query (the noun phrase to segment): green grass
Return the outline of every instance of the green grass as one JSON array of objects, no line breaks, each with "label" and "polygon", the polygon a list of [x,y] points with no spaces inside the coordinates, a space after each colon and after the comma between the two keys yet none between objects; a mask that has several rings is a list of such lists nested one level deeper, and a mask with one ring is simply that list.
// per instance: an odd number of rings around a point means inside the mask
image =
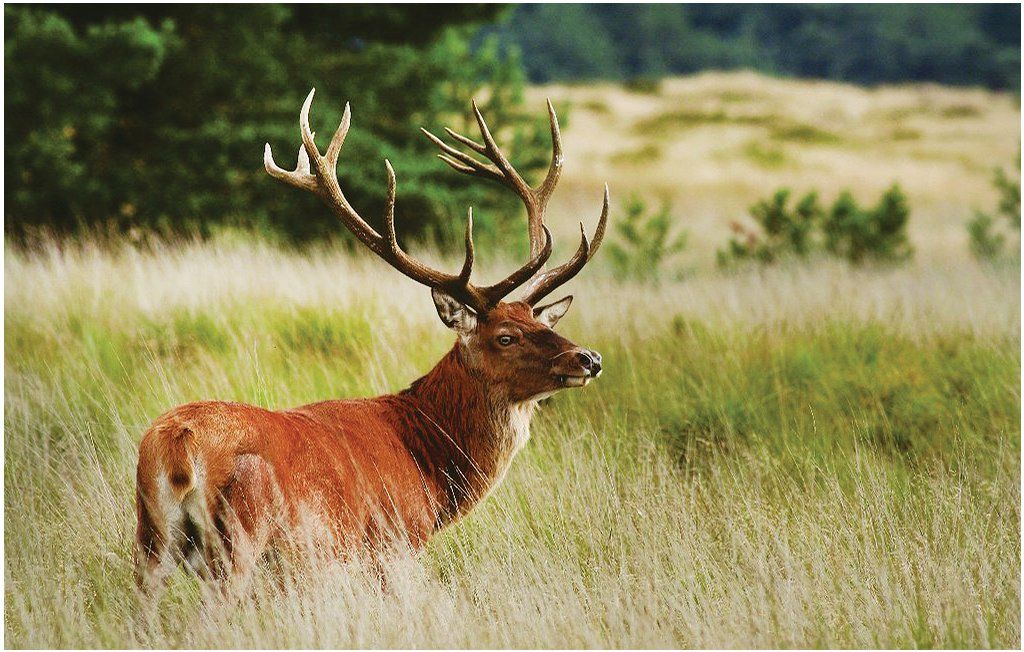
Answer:
[{"label": "green grass", "polygon": [[760,167],[766,169],[776,169],[784,167],[792,162],[781,148],[764,143],[758,140],[751,140],[746,143],[742,149],[743,156]]},{"label": "green grass", "polygon": [[812,145],[817,144],[837,144],[842,142],[843,138],[832,132],[807,124],[789,123],[775,126],[771,130],[771,137],[778,140]]},{"label": "green grass", "polygon": [[842,143],[844,139],[837,134],[810,124],[799,122],[777,115],[765,113],[745,113],[729,112],[721,108],[709,111],[688,109],[677,110],[661,113],[638,121],[634,127],[634,132],[640,135],[655,136],[661,137],[666,132],[709,126],[744,126],[758,128],[767,128],[769,134],[774,140],[810,145],[833,145]]},{"label": "green grass", "polygon": [[945,118],[973,118],[982,114],[982,109],[976,105],[970,104],[956,104],[944,107],[940,111],[940,115]]},{"label": "green grass", "polygon": [[763,115],[731,114],[721,109],[708,111],[685,109],[681,109],[662,113],[638,121],[634,127],[634,131],[639,135],[663,135],[665,131],[692,128],[708,125],[730,125],[765,126],[773,124],[782,119],[772,115]]},{"label": "green grass", "polygon": [[71,247],[27,256],[7,250],[5,303],[5,642],[9,647],[462,647],[791,647],[1018,647],[1020,643],[1020,389],[1019,270],[961,269],[852,270],[840,264],[700,276],[654,288],[614,284],[598,265],[573,287],[577,300],[560,331],[604,354],[607,372],[587,389],[559,394],[545,404],[534,423],[532,439],[503,484],[482,507],[432,541],[420,556],[395,558],[383,593],[358,565],[331,564],[277,580],[264,572],[250,597],[237,606],[203,604],[196,583],[179,574],[152,621],[137,609],[130,571],[134,466],[139,436],[154,417],[178,403],[201,398],[235,399],[274,407],[399,389],[431,366],[453,340],[436,319],[427,293],[376,263],[321,251],[305,256],[260,246],[215,244],[174,246],[148,254]]},{"label": "green grass", "polygon": [[634,149],[623,151],[618,153],[612,157],[612,161],[617,164],[624,165],[639,165],[648,164],[661,158],[662,154],[662,147],[656,143],[646,143]]}]

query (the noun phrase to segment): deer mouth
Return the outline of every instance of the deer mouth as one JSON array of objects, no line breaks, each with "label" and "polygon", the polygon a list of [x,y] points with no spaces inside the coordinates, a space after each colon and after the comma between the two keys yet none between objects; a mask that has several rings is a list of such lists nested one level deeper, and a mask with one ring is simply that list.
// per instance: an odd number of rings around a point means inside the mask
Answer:
[{"label": "deer mouth", "polygon": [[576,375],[562,374],[555,377],[562,387],[585,387],[593,377],[589,374]]}]

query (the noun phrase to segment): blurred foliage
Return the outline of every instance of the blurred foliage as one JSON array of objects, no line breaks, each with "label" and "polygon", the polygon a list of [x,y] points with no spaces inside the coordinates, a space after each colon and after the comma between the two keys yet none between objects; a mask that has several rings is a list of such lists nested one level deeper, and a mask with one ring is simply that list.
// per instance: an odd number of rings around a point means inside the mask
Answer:
[{"label": "blurred foliage", "polygon": [[339,223],[312,197],[270,179],[262,169],[263,142],[270,142],[280,165],[291,168],[300,141],[296,120],[304,96],[313,85],[319,89],[310,117],[322,148],[337,125],[346,100],[353,107],[353,126],[339,162],[339,178],[349,200],[373,225],[380,225],[385,193],[384,157],[391,159],[400,184],[396,212],[401,236],[447,239],[460,233],[466,205],[476,205],[480,231],[495,230],[495,215],[514,215],[519,209],[509,194],[452,172],[434,159],[435,148],[417,132],[420,125],[436,131],[447,125],[472,134],[469,101],[475,96],[497,135],[520,169],[531,171],[544,165],[549,149],[544,111],[521,106],[524,77],[516,51],[499,49],[493,37],[469,47],[480,21],[495,19],[501,7],[476,5],[436,7],[361,5],[326,6],[55,5],[5,7],[6,232],[17,237],[41,228],[65,233],[99,225],[114,231],[137,227],[205,235],[222,224],[252,228],[297,241],[343,233]]},{"label": "blurred foliage", "polygon": [[504,25],[494,28],[504,44],[517,46],[530,55],[524,61],[531,80],[625,79],[692,72],[708,68],[751,68],[765,72],[872,84],[899,81],[932,81],[951,84],[978,84],[993,88],[1020,89],[1020,5],[880,4],[852,5],[766,5],[762,4],[638,5],[611,4],[595,5],[518,5]]},{"label": "blurred foliage", "polygon": [[684,231],[672,237],[672,225],[671,206],[666,200],[657,211],[649,212],[643,199],[635,195],[625,202],[623,213],[616,218],[615,227],[617,240],[609,243],[608,248],[615,275],[619,280],[633,280],[646,283],[655,283],[664,276],[662,266],[670,259],[686,249],[688,234]]},{"label": "blurred foliage", "polygon": [[816,192],[809,192],[790,209],[790,190],[780,188],[771,199],[758,201],[750,210],[751,216],[761,229],[751,230],[739,223],[733,223],[734,234],[725,249],[718,252],[719,265],[725,267],[740,261],[752,260],[762,263],[772,263],[784,257],[805,258],[811,253],[822,252],[843,258],[857,264],[870,260],[878,262],[898,262],[908,259],[913,251],[907,239],[906,228],[910,212],[906,198],[899,186],[894,184],[873,208],[862,208],[848,191],[844,191],[827,211],[820,203]]},{"label": "blurred foliage", "polygon": [[899,262],[910,258],[913,252],[906,235],[906,228],[910,212],[906,197],[898,185],[894,185],[885,192],[875,207],[868,209],[860,207],[848,191],[842,193],[822,223],[827,251],[856,263],[869,259],[878,261]]},{"label": "blurred foliage", "polygon": [[[1020,192],[1020,159],[1019,154],[1016,162],[1017,174],[1013,176],[1007,174],[1002,167],[996,170],[993,182],[999,194],[999,201],[995,216],[981,211],[976,211],[975,216],[968,224],[971,251],[978,259],[991,261],[1003,257],[1008,234],[1012,231],[1017,232],[1018,247],[1016,253],[1019,258],[1019,238],[1021,223]],[[1005,220],[1004,226],[999,224]]]}]

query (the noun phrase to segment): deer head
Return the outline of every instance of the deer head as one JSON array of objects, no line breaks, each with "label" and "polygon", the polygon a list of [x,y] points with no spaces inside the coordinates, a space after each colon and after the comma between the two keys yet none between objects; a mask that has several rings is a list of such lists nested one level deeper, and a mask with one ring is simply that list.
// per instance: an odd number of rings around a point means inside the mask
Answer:
[{"label": "deer head", "polygon": [[[309,113],[315,89],[305,99],[299,120],[302,142],[295,171],[286,171],[275,164],[269,143],[265,149],[264,165],[270,176],[317,195],[340,220],[367,247],[401,273],[430,288],[440,319],[458,334],[465,361],[490,386],[515,402],[538,398],[566,387],[582,387],[601,373],[601,357],[596,352],[579,347],[553,331],[554,326],[570,307],[572,296],[539,307],[537,303],[576,275],[593,256],[603,239],[609,208],[609,192],[605,186],[602,212],[592,242],[588,239],[581,221],[581,243],[570,260],[549,270],[543,269],[552,251],[552,236],[544,222],[545,207],[560,177],[563,160],[558,122],[553,106],[548,102],[553,153],[547,175],[537,188],[529,186],[497,145],[475,101],[473,107],[483,144],[446,128],[448,136],[488,162],[449,145],[425,129],[421,130],[440,150],[439,158],[457,171],[497,182],[511,189],[526,207],[530,245],[530,260],[502,280],[490,286],[476,286],[471,281],[474,259],[472,208],[468,215],[465,236],[465,260],[457,275],[435,270],[407,255],[398,244],[394,221],[396,179],[390,161],[384,160],[388,183],[383,236],[370,226],[347,201],[339,185],[336,168],[340,152],[350,126],[351,112],[347,103],[342,120],[324,155],[318,150],[309,126]],[[524,287],[522,299],[508,303],[504,299],[519,287]]]}]

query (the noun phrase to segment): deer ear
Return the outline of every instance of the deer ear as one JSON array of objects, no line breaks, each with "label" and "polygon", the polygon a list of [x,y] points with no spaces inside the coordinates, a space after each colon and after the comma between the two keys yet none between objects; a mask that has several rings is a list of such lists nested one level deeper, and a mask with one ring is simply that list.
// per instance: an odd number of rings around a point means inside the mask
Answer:
[{"label": "deer ear", "polygon": [[435,288],[432,292],[432,297],[439,316],[442,322],[448,327],[461,333],[471,332],[477,325],[477,314],[470,308],[444,292]]},{"label": "deer ear", "polygon": [[534,317],[540,322],[551,328],[565,315],[571,304],[573,299],[572,294],[558,301],[540,307],[534,308],[533,313]]}]

